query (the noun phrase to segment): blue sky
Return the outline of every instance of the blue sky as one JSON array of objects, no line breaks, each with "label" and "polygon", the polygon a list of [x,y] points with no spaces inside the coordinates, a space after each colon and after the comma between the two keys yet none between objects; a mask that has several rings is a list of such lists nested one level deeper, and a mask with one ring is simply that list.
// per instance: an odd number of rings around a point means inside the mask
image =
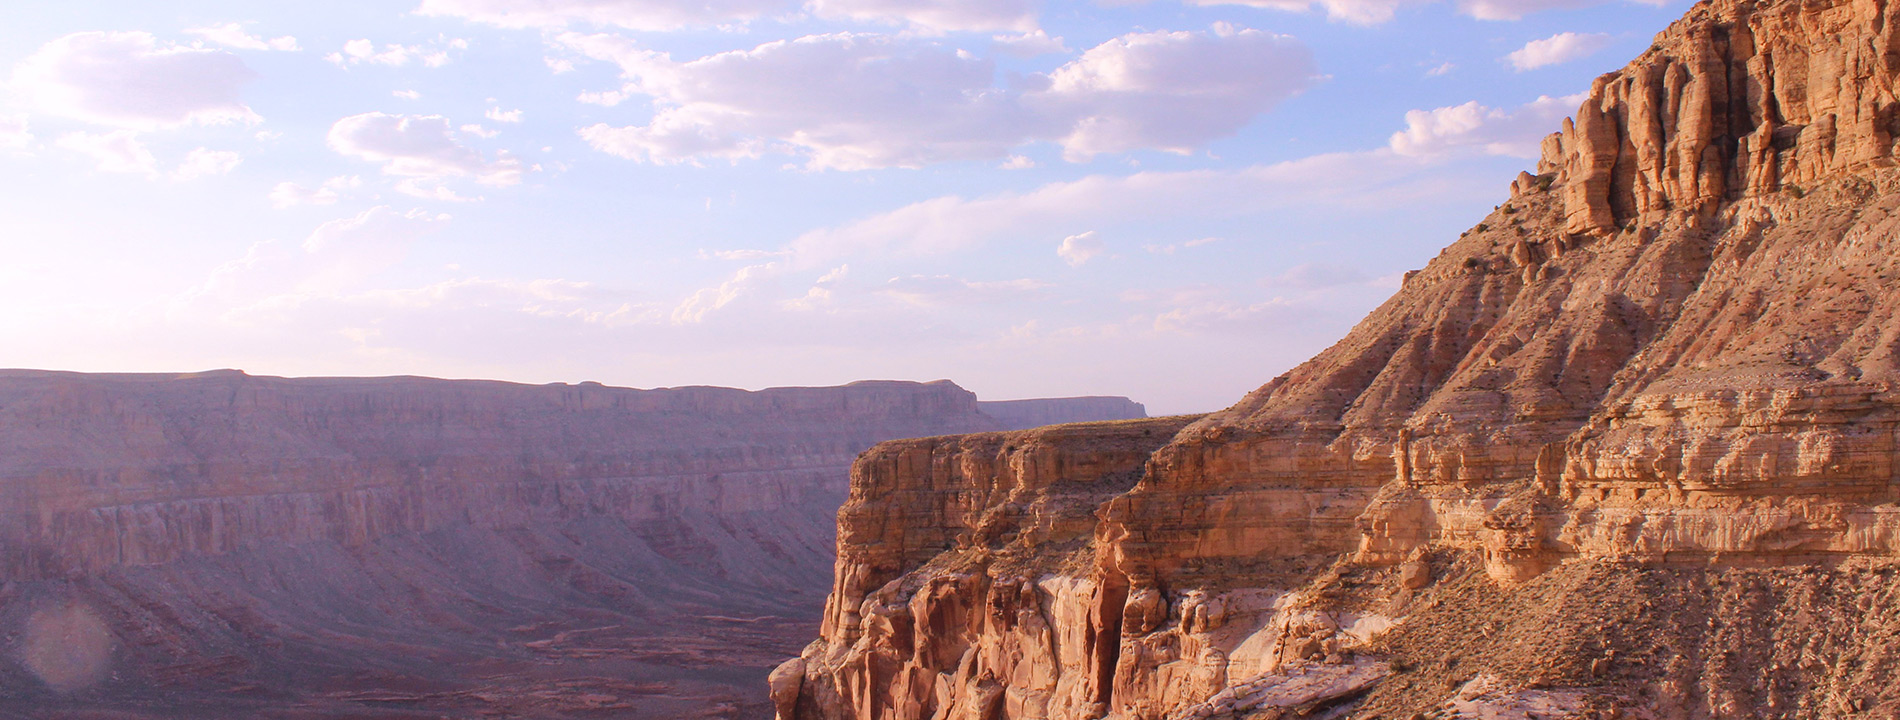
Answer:
[{"label": "blue sky", "polygon": [[872,378],[952,379],[986,398],[1126,394],[1162,413],[1215,410],[1328,345],[1494,204],[1595,76],[1621,65],[1687,6],[1591,0],[1108,2],[991,0],[431,0],[263,4],[208,1],[162,3],[25,3],[0,28],[0,303],[0,366],[102,371],[182,371],[227,367],[280,375],[422,375],[657,386],[825,385]]}]

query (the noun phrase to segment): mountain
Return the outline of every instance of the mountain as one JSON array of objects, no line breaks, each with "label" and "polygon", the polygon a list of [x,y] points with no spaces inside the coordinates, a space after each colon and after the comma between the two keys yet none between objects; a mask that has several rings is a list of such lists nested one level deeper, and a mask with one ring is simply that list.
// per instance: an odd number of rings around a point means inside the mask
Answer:
[{"label": "mountain", "polygon": [[[772,676],[782,718],[1009,718],[1892,717],[1900,714],[1900,626],[1879,612],[1900,598],[1896,433],[1900,422],[1900,179],[1895,154],[1900,46],[1891,7],[1875,0],[1705,0],[1625,68],[1598,78],[1573,119],[1544,141],[1542,161],[1511,183],[1511,198],[1452,244],[1334,346],[1219,412],[1190,423],[1142,457],[1124,426],[1016,436],[984,464],[941,439],[929,463],[907,444],[879,446],[859,461],[841,523],[837,576],[821,637]],[[1053,505],[1048,491],[998,493],[1010,447],[1034,448],[1040,488],[1090,487],[1089,501]],[[967,514],[941,514],[944,495],[980,503],[984,517],[1039,518],[1068,532],[967,531]],[[890,517],[909,518],[903,554],[887,553]]]},{"label": "mountain", "polygon": [[0,649],[0,717],[222,718],[613,717],[754,717],[766,714],[765,673],[816,630],[833,563],[835,518],[853,457],[881,440],[1003,428],[970,393],[951,383],[865,382],[839,387],[747,391],[708,387],[638,390],[589,383],[540,385],[416,378],[274,378],[227,371],[180,375],[117,375],[0,370]]}]

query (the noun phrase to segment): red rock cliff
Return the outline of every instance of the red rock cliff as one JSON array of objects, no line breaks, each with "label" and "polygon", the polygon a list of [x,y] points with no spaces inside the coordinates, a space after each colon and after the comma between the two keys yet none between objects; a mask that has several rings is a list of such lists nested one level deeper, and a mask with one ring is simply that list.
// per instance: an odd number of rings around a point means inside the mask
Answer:
[{"label": "red rock cliff", "polygon": [[[833,605],[923,587],[961,607],[1035,607],[1058,651],[1035,656],[966,649],[958,659],[904,654],[944,641],[919,621],[912,634],[872,641],[882,616],[834,614],[823,637],[780,673],[779,688],[804,688],[781,711],[814,718],[1535,717],[1891,717],[1900,713],[1893,626],[1855,619],[1898,596],[1891,559],[1900,547],[1895,462],[1900,403],[1900,171],[1893,162],[1900,65],[1892,7],[1878,0],[1700,2],[1625,69],[1599,78],[1574,120],[1546,141],[1537,174],[1520,174],[1509,201],[1453,243],[1331,349],[1181,432],[1149,458],[1141,481],[1102,503],[1086,564],[1070,563],[1015,584],[963,578],[956,557],[848,567],[863,518],[843,513],[839,577],[893,578],[877,593],[833,592]],[[864,684],[856,657],[884,658],[901,682]],[[1008,647],[1015,630],[976,632],[966,648]],[[855,478],[868,484],[878,473],[861,464]]]}]

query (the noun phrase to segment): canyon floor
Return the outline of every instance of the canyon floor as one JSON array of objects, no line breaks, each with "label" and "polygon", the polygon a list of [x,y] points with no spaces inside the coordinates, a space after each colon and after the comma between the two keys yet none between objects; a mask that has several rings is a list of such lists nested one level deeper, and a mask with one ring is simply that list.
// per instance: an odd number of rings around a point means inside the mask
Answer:
[{"label": "canyon floor", "polygon": [[[659,527],[600,517],[529,529],[485,530],[464,526],[385,538],[357,547],[320,543],[113,570],[84,578],[10,583],[0,593],[0,620],[21,663],[0,674],[0,716],[80,718],[581,718],[768,717],[763,690],[766,673],[815,634],[831,561],[829,512],[818,503],[737,517],[683,517]],[[92,641],[92,656],[72,651]]]}]

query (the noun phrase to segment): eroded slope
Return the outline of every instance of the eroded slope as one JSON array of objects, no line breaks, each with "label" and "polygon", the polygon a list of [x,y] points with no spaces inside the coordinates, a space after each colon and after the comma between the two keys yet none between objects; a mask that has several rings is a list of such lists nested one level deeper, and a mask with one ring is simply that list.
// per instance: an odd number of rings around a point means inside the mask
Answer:
[{"label": "eroded slope", "polygon": [[[1874,0],[1701,2],[1626,68],[1598,79],[1576,117],[1546,141],[1538,169],[1513,181],[1511,199],[1450,246],[1334,347],[1179,434],[1152,455],[1138,484],[1103,504],[1090,545],[1092,611],[1043,611],[1055,637],[1097,638],[1091,652],[1061,654],[1020,681],[980,654],[901,666],[942,669],[925,691],[847,685],[848,672],[814,661],[864,646],[865,632],[833,624],[804,656],[803,687],[837,688],[838,705],[798,706],[808,717],[904,718],[1425,717],[1827,717],[1900,714],[1887,625],[1865,617],[1888,602],[1897,534],[1894,471],[1900,316],[1900,176],[1893,159],[1900,58],[1890,7]],[[885,587],[927,586],[948,573],[927,564]],[[959,601],[974,608],[998,601],[975,586]],[[1036,584],[1040,607],[1062,607],[1061,594]],[[1816,667],[1811,655],[1853,658],[1848,667]]]}]

